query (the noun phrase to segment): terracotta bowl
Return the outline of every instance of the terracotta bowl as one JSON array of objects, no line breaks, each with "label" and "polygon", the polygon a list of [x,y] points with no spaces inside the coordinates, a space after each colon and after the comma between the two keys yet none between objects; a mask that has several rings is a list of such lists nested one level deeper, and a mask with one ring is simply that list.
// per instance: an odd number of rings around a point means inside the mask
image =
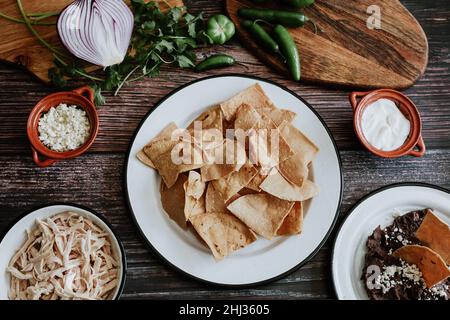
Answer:
[{"label": "terracotta bowl", "polygon": [[[86,86],[72,91],[55,93],[48,96],[38,102],[29,115],[27,126],[27,132],[28,138],[31,144],[33,160],[40,167],[48,167],[57,161],[76,157],[87,151],[93,143],[98,133],[99,125],[99,119],[97,111],[94,105],[94,93],[92,88]],[[52,107],[57,107],[60,103],[75,105],[83,109],[86,113],[90,123],[91,130],[90,135],[86,142],[81,146],[74,150],[63,152],[57,152],[50,149],[43,144],[39,138],[38,126],[41,116],[45,113]]]},{"label": "terracotta bowl", "polygon": [[[374,154],[384,158],[396,158],[407,155],[418,157],[422,157],[425,153],[426,149],[421,133],[421,128],[422,128],[420,115],[416,106],[409,98],[400,92],[389,89],[381,89],[369,92],[354,92],[350,94],[349,98],[353,109],[354,115],[353,123],[355,132],[360,141],[364,146],[368,150]],[[362,115],[366,107],[381,98],[389,99],[395,102],[400,110],[411,123],[411,129],[408,137],[401,147],[392,151],[386,151],[380,150],[372,146],[366,139],[363,133],[361,124],[362,120]]]}]

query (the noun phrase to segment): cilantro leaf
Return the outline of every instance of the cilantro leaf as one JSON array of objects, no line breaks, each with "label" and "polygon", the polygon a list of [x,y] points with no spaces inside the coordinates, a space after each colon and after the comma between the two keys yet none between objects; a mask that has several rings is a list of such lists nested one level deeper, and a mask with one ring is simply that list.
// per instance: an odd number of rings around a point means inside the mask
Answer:
[{"label": "cilantro leaf", "polygon": [[190,60],[192,59],[185,55],[179,55],[176,57],[176,61],[178,62],[179,67],[184,68],[194,67],[195,65],[194,61]]}]

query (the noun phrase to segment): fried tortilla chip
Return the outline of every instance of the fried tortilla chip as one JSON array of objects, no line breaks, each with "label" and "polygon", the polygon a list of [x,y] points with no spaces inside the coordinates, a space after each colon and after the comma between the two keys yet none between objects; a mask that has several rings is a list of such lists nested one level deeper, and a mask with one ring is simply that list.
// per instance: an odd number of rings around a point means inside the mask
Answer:
[{"label": "fried tortilla chip", "polygon": [[239,197],[240,197],[240,193],[238,193],[233,196],[226,202],[224,200],[221,195],[214,187],[212,183],[209,183],[207,187],[205,199],[205,202],[206,212],[224,213],[229,211],[226,208],[227,204],[233,201]]},{"label": "fried tortilla chip", "polygon": [[[247,104],[242,104],[238,109],[236,113],[235,128],[235,134],[239,135],[243,134],[248,137],[248,142],[249,156],[252,163],[260,165],[262,170],[267,174],[271,168],[275,166],[279,163],[291,157],[294,153],[281,134],[276,125],[271,119],[269,115],[263,112],[266,108],[260,109],[262,112]],[[237,139],[242,141],[242,138]],[[237,130],[243,130],[240,132]]]},{"label": "fried tortilla chip", "polygon": [[277,232],[277,235],[281,236],[284,235],[291,235],[300,234],[302,230],[303,222],[303,207],[301,202],[295,202],[295,203],[291,210],[284,220]]},{"label": "fried tortilla chip", "polygon": [[418,245],[409,245],[398,248],[393,254],[394,256],[403,260],[410,264],[416,265],[420,270],[425,281],[427,288],[430,288],[442,281],[446,279],[450,276],[450,271],[441,256],[434,251],[427,247]]},{"label": "fried tortilla chip", "polygon": [[228,202],[230,203],[239,197],[244,195],[251,194],[255,194],[259,193],[258,191],[245,187],[239,191],[238,196],[232,197]]},{"label": "fried tortilla chip", "polygon": [[246,152],[243,146],[241,146],[239,142],[228,139],[225,139],[223,145],[222,149],[217,149],[214,156],[213,163],[201,167],[201,172],[202,180],[208,182],[206,181],[216,180],[228,175],[229,174],[234,171],[239,171],[242,166],[246,163]]},{"label": "fried tortilla chip", "polygon": [[206,184],[201,179],[200,174],[194,171],[189,171],[188,179],[183,185],[185,193],[185,203],[184,210],[186,222],[192,216],[197,214],[206,213],[205,204],[205,199],[204,192],[205,194]]},{"label": "fried tortilla chip", "polygon": [[262,182],[266,179],[267,175],[265,175],[259,170],[257,174],[255,176],[246,186],[246,188],[251,189],[257,192],[260,192],[261,190],[260,186]]},{"label": "fried tortilla chip", "polygon": [[292,122],[296,115],[296,113],[292,111],[285,109],[279,109],[274,107],[268,108],[266,107],[261,109],[257,109],[258,112],[263,114],[267,114],[268,116],[274,123],[277,127],[280,126],[285,120],[288,124]]},{"label": "fried tortilla chip", "polygon": [[155,167],[158,171],[161,176],[163,181],[169,189],[171,188],[176,182],[180,173],[179,169],[172,161],[171,157],[170,152],[166,152],[158,157],[152,161]]},{"label": "fried tortilla chip", "polygon": [[247,104],[252,106],[257,109],[267,107],[273,107],[273,104],[267,96],[259,84],[256,84],[240,92],[236,95],[230,99],[220,104],[220,107],[226,120],[229,121],[233,120],[239,107],[243,104]]},{"label": "fried tortilla chip", "polygon": [[222,113],[219,106],[217,106],[205,111],[190,124],[187,129],[194,143],[203,151],[206,158],[209,159],[215,154],[215,150],[221,147],[223,142],[223,124]]},{"label": "fried tortilla chip", "polygon": [[309,199],[315,196],[319,193],[319,188],[312,182],[306,179],[301,188],[291,183],[284,178],[276,168],[273,168],[269,175],[266,178],[260,186],[261,189],[270,194],[281,199],[292,201],[304,201]]},{"label": "fried tortilla chip", "polygon": [[205,199],[205,204],[206,212],[212,212],[221,213],[226,212],[226,207],[225,202],[222,197],[220,193],[215,189],[213,184],[209,183],[207,186],[206,194]]},{"label": "fried tortilla chip", "polygon": [[234,126],[235,130],[240,129],[246,132],[251,129],[259,127],[259,123],[260,123],[262,119],[260,113],[257,112],[256,109],[249,105],[244,103],[237,109],[235,123],[234,121]]},{"label": "fried tortilla chip", "polygon": [[137,159],[141,161],[144,164],[151,168],[155,169],[155,168],[152,161],[151,160],[145,153],[143,150],[141,150],[136,153],[136,155]]},{"label": "fried tortilla chip", "polygon": [[184,210],[185,202],[185,197],[184,184],[188,178],[183,174],[178,177],[176,183],[172,187],[168,188],[165,183],[161,181],[160,189],[161,199],[162,205],[168,216],[178,224],[181,228],[186,229],[186,222]]},{"label": "fried tortilla chip", "polygon": [[153,141],[143,148],[143,151],[152,162],[161,155],[171,151],[173,148],[180,141],[174,140],[170,137],[165,137],[167,138],[156,139],[158,140]]},{"label": "fried tortilla chip", "polygon": [[448,225],[444,222],[434,215],[432,211],[428,209],[425,217],[415,234],[416,238],[420,240],[437,253],[443,258],[447,265],[450,265],[450,229]]},{"label": "fried tortilla chip", "polygon": [[280,163],[279,168],[281,174],[290,182],[298,186],[302,186],[308,175],[307,165],[313,160],[319,151],[318,147],[307,138],[307,137],[291,124],[290,124],[285,121],[280,126],[281,135],[288,144],[295,155]]},{"label": "fried tortilla chip", "polygon": [[247,162],[246,164],[241,167],[239,171],[233,172],[227,176],[221,178],[217,180],[211,182],[216,190],[220,193],[225,202],[227,201],[249,183],[252,178],[257,174],[257,170],[251,163]]},{"label": "fried tortilla chip", "polygon": [[293,156],[282,162],[278,166],[280,174],[288,181],[292,184],[298,187],[302,187],[305,182],[308,178],[309,172],[308,166],[304,163],[300,154],[294,154]]},{"label": "fried tortilla chip", "polygon": [[197,232],[200,236],[207,244],[216,259],[221,260],[226,256],[237,250],[243,248],[256,240],[255,234],[244,224],[231,214],[225,213],[207,213],[190,217],[190,221]]},{"label": "fried tortilla chip", "polygon": [[227,207],[232,213],[254,231],[258,234],[270,240],[274,236],[286,217],[292,209],[294,202],[285,201],[264,193],[259,194],[251,194],[239,197],[238,199],[230,203]]},{"label": "fried tortilla chip", "polygon": [[294,155],[294,153],[280,134],[277,128],[266,131],[262,130],[256,131],[256,134],[249,136],[249,158],[251,162],[259,165],[261,174],[267,175],[272,168],[285,161]]},{"label": "fried tortilla chip", "polygon": [[[166,184],[170,188],[176,182],[179,174],[181,173],[200,168],[204,165],[203,160],[202,151],[197,148],[192,144],[186,141],[182,142],[177,140],[175,141],[171,139],[162,139],[157,141],[150,146],[144,148],[144,151],[149,157]],[[186,163],[182,162],[178,164],[174,161],[172,152],[184,153],[178,157],[182,159],[186,158]]]},{"label": "fried tortilla chip", "polygon": [[187,128],[187,130],[191,131],[193,130],[195,126],[195,122],[201,122],[201,130],[215,129],[221,132],[223,131],[222,122],[223,122],[222,117],[222,113],[220,107],[221,106],[215,106],[205,111],[193,121],[192,122]]},{"label": "fried tortilla chip", "polygon": [[235,164],[213,164],[209,165],[206,165],[200,168],[201,172],[202,180],[206,182],[214,180],[217,180],[228,175],[232,172],[237,171],[237,165]]},{"label": "fried tortilla chip", "polygon": [[[145,145],[148,146],[158,140],[165,138],[170,138],[173,131],[177,130],[177,126],[175,123],[171,122],[170,124],[166,126],[163,130],[148,143]],[[145,146],[144,148],[137,153],[136,156],[141,162],[150,167],[154,169],[155,169],[153,163],[149,157],[148,157],[144,151]]]}]

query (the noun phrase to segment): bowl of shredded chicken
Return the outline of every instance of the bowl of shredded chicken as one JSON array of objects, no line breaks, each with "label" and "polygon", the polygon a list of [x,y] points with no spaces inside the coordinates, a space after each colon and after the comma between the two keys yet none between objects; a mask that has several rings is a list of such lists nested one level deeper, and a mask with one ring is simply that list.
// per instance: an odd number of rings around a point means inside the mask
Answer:
[{"label": "bowl of shredded chicken", "polygon": [[120,242],[106,222],[95,213],[78,207],[63,205],[53,205],[53,206],[41,208],[26,215],[15,224],[4,237],[0,244],[1,257],[0,262],[0,267],[4,267],[4,273],[5,281],[0,286],[0,299],[25,300],[106,300],[119,298],[125,278],[124,252]]}]

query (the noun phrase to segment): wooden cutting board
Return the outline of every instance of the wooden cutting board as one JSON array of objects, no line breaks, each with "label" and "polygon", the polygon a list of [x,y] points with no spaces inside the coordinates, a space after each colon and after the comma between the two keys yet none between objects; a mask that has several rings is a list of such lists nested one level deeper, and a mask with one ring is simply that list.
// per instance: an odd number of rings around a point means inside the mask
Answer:
[{"label": "wooden cutting board", "polygon": [[[38,78],[49,83],[48,74],[48,69],[52,68],[54,58],[51,52],[40,44],[27,28],[24,24],[15,23],[0,17],[0,60],[6,61],[23,66]],[[22,0],[25,11],[29,13],[61,11],[74,0]],[[42,37],[47,41],[57,47],[62,47],[57,34],[56,26],[35,26],[35,28]],[[15,0],[0,0],[0,12],[16,18],[21,18],[21,16]],[[161,4],[161,9],[166,9],[168,4],[173,7],[183,5],[183,0],[158,0]]]},{"label": "wooden cutting board", "polygon": [[[428,60],[428,43],[425,33],[414,17],[410,13],[398,0],[354,0],[350,1],[336,0],[317,0],[314,5],[304,9],[305,14],[316,23],[320,30],[316,35],[311,24],[302,29],[289,29],[299,49],[302,60],[302,81],[325,84],[363,88],[380,87],[403,89],[412,86],[425,71]],[[281,72],[286,73],[286,69],[282,61],[277,57],[268,53],[255,43],[249,33],[241,27],[237,14],[238,8],[258,6],[247,0],[226,0],[226,6],[228,13],[237,26],[239,36],[243,44],[268,65]],[[367,12],[370,5],[377,5],[381,10],[381,29],[370,30],[367,26],[367,21],[370,16]],[[270,4],[258,7],[276,7]],[[278,9],[284,8],[278,5]]]}]

